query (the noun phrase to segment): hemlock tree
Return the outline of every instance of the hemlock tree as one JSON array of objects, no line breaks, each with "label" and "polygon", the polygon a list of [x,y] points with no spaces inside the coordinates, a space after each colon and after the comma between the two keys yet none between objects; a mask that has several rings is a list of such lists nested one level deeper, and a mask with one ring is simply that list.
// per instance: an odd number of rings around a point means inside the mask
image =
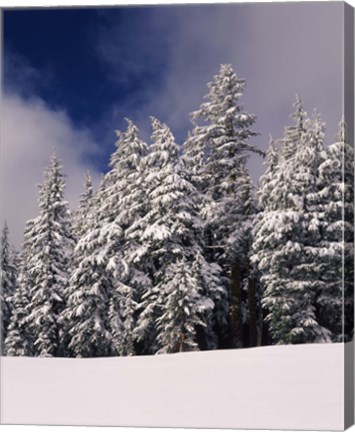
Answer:
[{"label": "hemlock tree", "polygon": [[323,253],[323,260],[324,264],[322,278],[325,283],[317,298],[317,306],[321,323],[331,331],[333,341],[350,341],[353,335],[353,282],[354,272],[353,268],[354,226],[354,152],[348,140],[344,118],[340,124],[336,142],[326,148],[323,155],[324,160],[319,168],[319,173],[321,182],[320,195],[323,213],[323,217],[321,221]]},{"label": "hemlock tree", "polygon": [[[244,111],[240,101],[244,91],[245,81],[238,78],[230,65],[222,65],[219,73],[208,86],[210,91],[205,97],[209,100],[202,104],[199,110],[192,113],[195,128],[184,144],[184,160],[191,174],[194,183],[206,198],[201,210],[204,220],[210,262],[217,261],[223,268],[225,277],[229,279],[228,287],[230,304],[229,317],[230,324],[229,337],[231,346],[242,346],[243,340],[242,280],[248,266],[248,262],[249,226],[248,218],[252,213],[250,206],[252,198],[250,177],[245,166],[250,152],[263,154],[258,148],[249,143],[249,139],[256,134],[251,130],[256,117]],[[250,195],[245,203],[246,192]],[[197,124],[200,119],[202,124]]]},{"label": "hemlock tree", "polygon": [[[214,291],[203,292],[203,284],[197,284],[197,275],[189,276],[197,254],[201,254],[202,226],[198,213],[198,193],[190,182],[179,157],[179,149],[169,128],[152,117],[152,141],[151,150],[146,159],[146,169],[145,188],[149,205],[146,212],[128,231],[128,238],[141,238],[141,246],[133,252],[132,260],[140,262],[148,261],[153,273],[153,286],[143,294],[140,306],[141,312],[138,322],[137,332],[139,340],[144,340],[152,352],[170,352],[180,349],[197,348],[197,326],[204,322],[207,327],[209,314],[214,305],[213,301],[221,295],[221,286],[214,286]],[[195,284],[194,291],[188,292],[184,288],[176,289],[178,280],[182,283]],[[173,346],[169,334],[174,327],[174,335],[179,335],[180,343]],[[175,311],[176,304],[184,305],[177,318]],[[207,273],[199,277],[208,277],[212,271],[205,262]],[[181,279],[184,272],[186,274],[185,279]],[[190,302],[188,308],[185,302]]]},{"label": "hemlock tree", "polygon": [[65,293],[68,283],[72,255],[73,241],[71,230],[71,215],[67,204],[64,200],[64,177],[61,171],[61,166],[56,156],[52,156],[50,165],[45,172],[44,184],[40,187],[39,204],[40,215],[35,219],[29,252],[28,267],[29,275],[32,281],[29,294],[31,302],[28,306],[28,315],[26,319],[33,342],[35,356],[62,356],[64,347],[61,347],[61,327],[59,323],[59,317],[65,306]]},{"label": "hemlock tree", "polygon": [[319,183],[318,169],[322,161],[324,127],[317,115],[311,121],[306,119],[299,99],[297,99],[295,119],[296,125],[286,129],[284,139],[279,142],[279,153],[275,156],[275,148],[271,148],[267,160],[268,167],[264,177],[262,177],[259,195],[262,213],[256,227],[253,261],[258,265],[265,288],[262,302],[267,314],[266,318],[270,325],[270,330],[275,343],[295,343],[324,342],[330,340],[330,331],[318,322],[316,303],[318,293],[324,286],[322,279],[322,252],[320,225],[321,209],[318,197]]},{"label": "hemlock tree", "polygon": [[8,333],[9,324],[13,308],[13,297],[16,287],[16,281],[17,269],[15,268],[14,255],[11,250],[9,242],[9,231],[6,222],[2,230],[1,243],[1,307],[0,314],[1,326],[0,330],[1,340],[0,350],[2,354],[4,351],[4,342]]}]

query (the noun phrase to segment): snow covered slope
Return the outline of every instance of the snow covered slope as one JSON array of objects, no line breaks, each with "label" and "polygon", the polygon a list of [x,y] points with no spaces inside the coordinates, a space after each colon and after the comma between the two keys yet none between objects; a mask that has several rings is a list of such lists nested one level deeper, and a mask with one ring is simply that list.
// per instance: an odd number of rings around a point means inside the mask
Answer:
[{"label": "snow covered slope", "polygon": [[145,357],[89,359],[1,358],[1,393],[1,422],[7,424],[24,424],[160,426],[239,428],[343,430],[343,366],[344,344],[320,344],[318,345],[279,346],[250,349],[187,353]]}]

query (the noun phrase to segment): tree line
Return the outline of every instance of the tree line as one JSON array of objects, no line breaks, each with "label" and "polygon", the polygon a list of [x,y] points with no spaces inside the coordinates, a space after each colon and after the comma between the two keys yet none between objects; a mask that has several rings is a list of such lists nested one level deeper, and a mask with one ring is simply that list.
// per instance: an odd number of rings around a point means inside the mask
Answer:
[{"label": "tree line", "polygon": [[[324,143],[325,126],[318,114],[307,116],[297,96],[292,126],[286,126],[283,138],[270,141],[267,154],[253,144],[255,116],[246,112],[241,102],[245,85],[230,65],[222,65],[219,72],[208,85],[206,100],[191,116],[193,126],[182,146],[177,144],[169,126],[151,116],[152,135],[150,145],[143,141],[135,124],[127,118],[127,130],[117,133],[116,149],[111,156],[109,168],[95,191],[87,173],[78,209],[73,214],[64,198],[65,180],[59,159],[53,155],[39,192],[37,217],[27,222],[21,251],[17,253],[9,245],[7,225],[3,228],[1,262],[2,353],[9,356],[51,356],[74,357],[122,356],[227,348],[236,348],[276,344],[348,341],[353,337],[353,150],[347,137],[345,121],[341,121],[335,142],[327,147]],[[247,164],[252,152],[265,158],[266,171],[255,185],[251,179]]]}]

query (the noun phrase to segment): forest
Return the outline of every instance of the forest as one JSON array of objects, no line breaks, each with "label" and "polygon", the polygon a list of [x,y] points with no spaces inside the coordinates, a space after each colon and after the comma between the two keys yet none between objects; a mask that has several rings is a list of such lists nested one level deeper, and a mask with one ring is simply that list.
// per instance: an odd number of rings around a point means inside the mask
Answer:
[{"label": "forest", "polygon": [[[203,350],[255,347],[265,345],[345,342],[353,339],[353,251],[354,151],[349,142],[345,120],[340,118],[338,134],[330,145],[325,145],[325,125],[318,112],[307,115],[297,95],[289,126],[285,126],[283,138],[270,139],[267,154],[251,143],[257,132],[257,118],[245,110],[242,103],[245,80],[238,78],[231,65],[222,65],[209,84],[205,101],[191,115],[191,129],[184,143],[177,143],[168,125],[151,116],[151,143],[142,140],[137,126],[128,118],[126,131],[117,131],[117,141],[106,172],[97,188],[93,187],[89,172],[85,176],[83,190],[77,210],[73,212],[65,200],[65,176],[59,159],[53,154],[39,190],[37,217],[27,222],[20,252],[11,247],[7,225],[3,226],[1,246],[1,355],[14,356],[81,357],[133,356]],[[253,153],[264,160],[265,172],[257,182],[252,181],[247,161]]]}]

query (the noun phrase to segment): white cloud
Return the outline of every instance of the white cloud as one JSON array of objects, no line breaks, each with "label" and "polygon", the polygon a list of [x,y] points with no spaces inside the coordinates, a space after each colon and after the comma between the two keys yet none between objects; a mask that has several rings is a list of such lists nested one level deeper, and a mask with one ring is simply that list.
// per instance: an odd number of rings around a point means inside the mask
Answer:
[{"label": "white cloud", "polygon": [[[207,90],[206,85],[218,71],[220,63],[231,63],[239,76],[246,79],[247,86],[243,98],[245,109],[257,115],[255,130],[261,133],[253,142],[266,150],[270,133],[276,138],[281,137],[285,126],[289,124],[296,92],[302,99],[306,110],[311,114],[314,107],[318,109],[327,125],[327,143],[331,142],[342,114],[342,29],[343,5],[336,2],[319,5],[315,3],[289,3],[193,5],[167,8],[159,7],[149,9],[149,18],[154,24],[156,42],[148,39],[149,43],[139,45],[134,52],[134,57],[143,59],[139,65],[145,68],[144,73],[138,68],[142,80],[155,69],[157,51],[164,61],[161,83],[152,87],[148,81],[141,103],[131,106],[120,102],[117,106],[117,121],[126,114],[139,124],[145,136],[149,136],[150,130],[148,116],[153,115],[166,122],[179,137],[184,137],[187,129],[191,128],[188,114],[199,107]],[[138,30],[127,21],[124,28],[113,19],[106,22],[107,27],[100,37],[98,52],[109,65],[109,77],[122,75],[121,52],[125,40],[135,39],[137,30],[150,39],[149,26],[145,21]],[[263,172],[261,157],[254,157],[250,163],[250,172],[256,180]],[[164,45],[159,41],[164,34]]]},{"label": "white cloud", "polygon": [[12,241],[18,248],[21,244],[25,221],[38,215],[37,201],[38,186],[42,181],[43,171],[48,164],[51,155],[54,150],[62,162],[67,179],[66,197],[72,208],[76,207],[79,196],[82,191],[83,177],[85,170],[89,169],[96,183],[100,175],[95,168],[87,161],[87,157],[96,153],[99,149],[88,130],[75,128],[65,111],[56,111],[49,108],[44,101],[38,98],[26,99],[14,93],[6,94],[2,97],[1,126],[1,221],[7,220]]},{"label": "white cloud", "polygon": [[[207,90],[206,84],[218,70],[220,63],[231,63],[239,75],[247,80],[247,86],[243,100],[246,110],[257,115],[255,143],[266,149],[270,133],[276,138],[282,135],[284,126],[288,124],[295,92],[302,97],[306,109],[310,112],[316,106],[327,125],[327,142],[331,141],[336,132],[342,109],[342,4],[335,2],[320,6],[311,2],[306,4],[293,3],[221,5],[178,7],[137,8],[123,22],[111,11],[101,12],[103,19],[99,31],[93,31],[98,59],[104,67],[113,90],[117,87],[117,103],[106,107],[95,127],[100,131],[102,143],[114,139],[112,131],[124,123],[123,118],[127,116],[138,124],[144,137],[149,140],[150,131],[149,116],[153,115],[166,122],[181,142],[190,126],[189,113],[198,108]],[[97,149],[88,130],[78,130],[65,113],[51,110],[40,99],[26,99],[25,95],[36,93],[36,87],[43,85],[43,78],[51,80],[48,71],[38,74],[25,59],[13,55],[8,61],[8,78],[18,95],[6,95],[3,99],[2,140],[3,212],[18,243],[22,233],[24,220],[36,214],[36,189],[54,146],[68,176],[68,198],[74,207],[81,189],[83,171],[88,167],[84,156]],[[263,170],[261,157],[254,157],[250,163],[250,172],[256,180]],[[24,80],[13,82],[16,76],[26,76]],[[160,80],[150,79],[159,72]]]}]

